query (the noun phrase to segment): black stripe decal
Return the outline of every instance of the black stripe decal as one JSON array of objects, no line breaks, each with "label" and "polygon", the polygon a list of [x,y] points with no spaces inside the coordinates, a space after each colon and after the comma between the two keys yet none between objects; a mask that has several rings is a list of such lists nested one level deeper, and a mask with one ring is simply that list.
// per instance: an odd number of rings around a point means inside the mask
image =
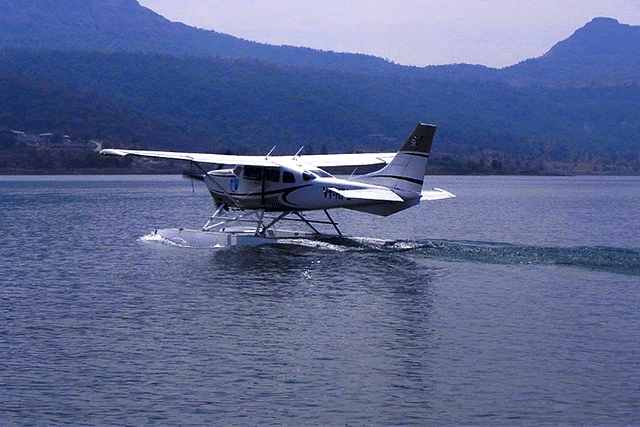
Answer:
[{"label": "black stripe decal", "polygon": [[399,154],[400,154],[415,156],[429,159],[429,153],[412,152],[404,151],[400,151]]},{"label": "black stripe decal", "polygon": [[403,181],[410,182],[418,185],[422,185],[424,181],[424,180],[415,179],[401,176],[385,175],[376,175],[371,177],[376,178],[386,178],[397,179]]},{"label": "black stripe decal", "polygon": [[[288,196],[293,192],[297,190],[312,186],[309,184],[306,185],[301,185],[287,188],[264,192],[240,193],[228,193],[232,198],[236,197],[240,199],[247,197],[264,198],[268,196],[276,196],[280,195],[282,199],[288,206],[280,205],[287,208],[289,208],[296,205],[287,200]],[[213,191],[216,196],[226,197],[226,194]]]},{"label": "black stripe decal", "polygon": [[[303,188],[311,186],[309,185],[301,185],[303,186],[298,186],[281,189],[263,192],[257,191],[259,192],[241,193],[234,193],[230,192],[229,195],[233,197],[247,197],[251,196],[256,197],[264,197],[272,195],[276,195],[282,193],[292,193],[290,192]],[[214,193],[223,196],[227,195],[224,193],[220,193],[216,192]]]},{"label": "black stripe decal", "polygon": [[283,192],[281,197],[282,197],[283,202],[284,202],[289,205],[294,206],[296,206],[288,200],[288,196],[293,192],[299,189],[300,189],[312,186],[310,184],[308,185],[298,186],[289,188],[284,191]]}]

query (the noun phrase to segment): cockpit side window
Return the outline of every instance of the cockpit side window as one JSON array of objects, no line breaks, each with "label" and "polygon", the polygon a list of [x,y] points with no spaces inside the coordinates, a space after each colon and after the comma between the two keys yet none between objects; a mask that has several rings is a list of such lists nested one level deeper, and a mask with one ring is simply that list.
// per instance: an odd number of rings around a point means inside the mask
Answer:
[{"label": "cockpit side window", "polygon": [[243,172],[243,176],[245,179],[254,180],[261,180],[262,178],[262,173],[263,169],[262,167],[254,166],[246,165],[248,166],[244,166]]},{"label": "cockpit side window", "polygon": [[316,175],[313,174],[313,173],[306,171],[302,173],[302,176],[305,181],[308,181],[316,179]]}]

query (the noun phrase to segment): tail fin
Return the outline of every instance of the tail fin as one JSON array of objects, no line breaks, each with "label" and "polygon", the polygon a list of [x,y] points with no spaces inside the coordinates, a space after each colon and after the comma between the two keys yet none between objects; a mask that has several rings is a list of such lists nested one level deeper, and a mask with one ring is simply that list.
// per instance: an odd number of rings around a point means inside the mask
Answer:
[{"label": "tail fin", "polygon": [[427,164],[436,127],[430,124],[419,123],[415,129],[389,164],[379,171],[363,176],[359,181],[383,186],[395,190],[409,191],[416,193],[420,193],[423,185]]}]

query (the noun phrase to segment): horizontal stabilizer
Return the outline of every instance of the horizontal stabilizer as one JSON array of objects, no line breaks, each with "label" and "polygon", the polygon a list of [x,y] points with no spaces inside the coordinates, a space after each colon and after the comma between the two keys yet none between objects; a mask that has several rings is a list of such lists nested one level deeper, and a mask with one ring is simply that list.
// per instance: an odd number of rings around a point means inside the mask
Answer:
[{"label": "horizontal stabilizer", "polygon": [[327,191],[332,192],[348,199],[354,199],[375,201],[382,202],[405,202],[402,198],[392,191],[388,189],[382,188],[343,190],[332,188],[328,188]]},{"label": "horizontal stabilizer", "polygon": [[441,200],[442,199],[455,198],[455,195],[445,190],[437,188],[432,189],[434,190],[426,190],[422,191],[421,201]]}]

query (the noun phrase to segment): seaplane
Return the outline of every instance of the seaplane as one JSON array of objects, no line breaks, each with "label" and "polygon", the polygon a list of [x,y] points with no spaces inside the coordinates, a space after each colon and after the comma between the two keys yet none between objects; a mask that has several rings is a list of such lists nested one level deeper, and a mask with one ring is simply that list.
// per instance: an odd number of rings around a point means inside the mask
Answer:
[{"label": "seaplane", "polygon": [[[342,232],[328,210],[342,208],[382,216],[388,216],[417,205],[421,202],[453,198],[453,194],[442,189],[423,190],[427,164],[436,128],[433,124],[419,123],[396,153],[366,153],[344,154],[301,155],[300,151],[293,156],[274,156],[271,152],[264,156],[231,155],[119,149],[104,149],[99,152],[105,156],[130,156],[184,161],[190,163],[197,172],[189,175],[203,180],[214,202],[214,212],[201,230],[175,229],[155,230],[155,234],[166,240],[187,245],[220,247],[271,243],[294,238],[312,239],[330,235],[342,237]],[[351,176],[337,177],[329,172],[351,168]],[[302,227],[285,229],[281,226],[286,222],[295,222]],[[313,211],[326,215],[320,219],[308,218]],[[358,175],[357,169],[367,168],[374,171]],[[319,230],[323,228],[330,228],[330,234]]]}]

